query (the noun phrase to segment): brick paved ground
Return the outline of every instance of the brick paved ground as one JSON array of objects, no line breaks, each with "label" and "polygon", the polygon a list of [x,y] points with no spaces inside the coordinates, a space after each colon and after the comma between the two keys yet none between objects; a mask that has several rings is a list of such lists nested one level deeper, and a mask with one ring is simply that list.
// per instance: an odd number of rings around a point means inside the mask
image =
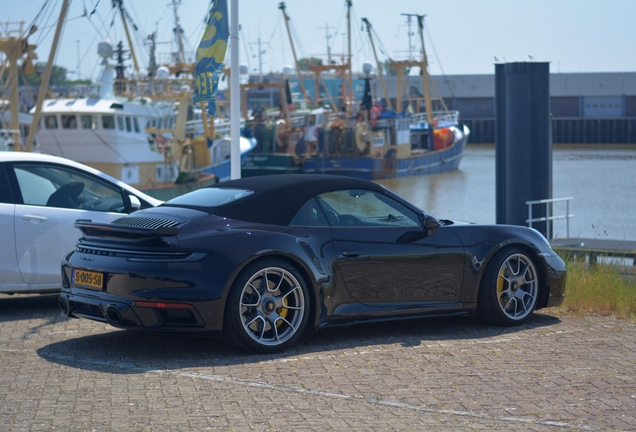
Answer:
[{"label": "brick paved ground", "polygon": [[636,430],[636,322],[603,317],[570,317],[552,309],[536,315],[523,327],[508,329],[486,326],[470,318],[439,319],[354,327],[311,334],[285,353],[265,356],[238,353],[215,339],[127,332],[86,320],[70,320],[59,316],[55,296],[0,296],[0,431],[68,431],[299,430]]}]

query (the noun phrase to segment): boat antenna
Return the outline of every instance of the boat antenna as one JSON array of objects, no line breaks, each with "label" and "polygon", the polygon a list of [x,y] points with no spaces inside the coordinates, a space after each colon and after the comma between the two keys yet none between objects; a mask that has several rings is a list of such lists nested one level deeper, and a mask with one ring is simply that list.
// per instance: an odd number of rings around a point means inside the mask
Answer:
[{"label": "boat antenna", "polygon": [[349,114],[350,112],[350,106],[353,101],[353,97],[354,93],[353,91],[352,76],[352,65],[351,42],[351,14],[352,0],[346,0],[347,8],[347,15],[348,37],[348,79],[349,89],[351,96],[350,103],[346,103],[346,113]]},{"label": "boat antenna", "polygon": [[257,40],[257,43],[249,43],[249,45],[257,45],[258,49],[259,74],[259,83],[263,83],[263,64],[262,55],[266,53],[266,52],[261,46],[261,40],[260,33],[259,31],[259,36]]},{"label": "boat antenna", "polygon": [[179,17],[177,11],[180,1],[181,0],[172,0],[171,4],[173,8],[175,26],[173,30],[176,38],[177,46],[178,51],[172,55],[174,56],[175,63],[182,65],[181,64],[185,63],[185,52],[183,42],[183,30],[179,22]]},{"label": "boat antenna", "polygon": [[415,16],[417,18],[419,34],[420,35],[422,51],[422,62],[421,66],[422,74],[422,80],[425,102],[425,111],[429,128],[433,129],[432,100],[431,102],[429,83],[429,77],[427,65],[427,57],[425,48],[423,32],[424,30],[424,21],[425,15],[409,14],[402,13],[402,15],[409,17]]}]

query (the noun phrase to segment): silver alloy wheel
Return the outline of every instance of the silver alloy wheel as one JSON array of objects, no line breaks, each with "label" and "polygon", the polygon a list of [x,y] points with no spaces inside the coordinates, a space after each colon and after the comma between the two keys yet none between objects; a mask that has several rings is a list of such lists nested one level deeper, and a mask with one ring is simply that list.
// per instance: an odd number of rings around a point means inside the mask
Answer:
[{"label": "silver alloy wheel", "polygon": [[249,279],[241,292],[239,304],[241,321],[246,334],[258,344],[269,346],[280,345],[294,336],[303,322],[303,318],[305,311],[305,300],[303,291],[299,282],[290,272],[278,267],[268,267],[260,270]]},{"label": "silver alloy wheel", "polygon": [[513,320],[521,320],[530,314],[533,310],[537,301],[538,289],[538,284],[537,273],[534,264],[529,258],[522,254],[513,254],[506,258],[499,270],[497,278],[497,298],[499,306],[504,314],[509,318]]}]

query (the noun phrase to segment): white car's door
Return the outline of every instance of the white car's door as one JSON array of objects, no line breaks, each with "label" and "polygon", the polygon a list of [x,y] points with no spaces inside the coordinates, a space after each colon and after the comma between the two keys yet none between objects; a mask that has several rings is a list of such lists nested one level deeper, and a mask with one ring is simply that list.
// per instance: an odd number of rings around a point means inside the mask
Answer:
[{"label": "white car's door", "polygon": [[0,292],[10,290],[23,285],[17,263],[14,230],[14,221],[15,205],[8,203],[0,203],[0,234],[2,237],[2,245],[0,248]]},{"label": "white car's door", "polygon": [[81,232],[73,226],[76,219],[88,219],[98,222],[109,222],[123,216],[126,208],[122,190],[117,186],[89,174],[60,165],[30,162],[12,164],[15,181],[18,185],[21,198],[15,206],[15,246],[18,268],[24,285],[22,290],[27,291],[55,289],[61,288],[61,275],[60,264],[63,257],[74,249]]},{"label": "white car's door", "polygon": [[8,179],[5,173],[4,165],[0,163],[0,238],[2,243],[0,249],[0,292],[9,292],[17,287],[21,287],[23,284],[18,267],[16,256],[16,251],[14,230],[15,216],[15,207],[9,185]]},{"label": "white car's door", "polygon": [[60,208],[40,207],[25,205],[16,205],[15,217],[16,233],[16,251],[19,268],[23,282],[28,286],[24,289],[43,288],[61,288],[61,273],[60,264],[64,256],[75,249],[77,239],[81,236],[81,232],[73,226],[76,219],[88,219],[98,222],[108,222],[124,216],[120,213],[112,213]]}]

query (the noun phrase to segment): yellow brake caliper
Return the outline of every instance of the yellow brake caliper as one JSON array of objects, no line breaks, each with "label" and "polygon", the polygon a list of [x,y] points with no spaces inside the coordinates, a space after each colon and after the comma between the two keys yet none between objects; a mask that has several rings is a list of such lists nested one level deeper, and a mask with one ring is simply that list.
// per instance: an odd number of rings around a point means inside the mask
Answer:
[{"label": "yellow brake caliper", "polygon": [[[288,313],[288,309],[286,308],[279,308],[277,311],[278,315],[282,318],[285,319]],[[287,298],[286,296],[283,300],[283,303],[286,307],[288,304]],[[282,321],[278,321],[276,325],[276,327],[280,327],[281,324],[282,326]]]},{"label": "yellow brake caliper", "polygon": [[497,282],[497,298],[499,299],[504,290],[505,274],[505,269],[502,267],[500,271],[499,276]]}]

